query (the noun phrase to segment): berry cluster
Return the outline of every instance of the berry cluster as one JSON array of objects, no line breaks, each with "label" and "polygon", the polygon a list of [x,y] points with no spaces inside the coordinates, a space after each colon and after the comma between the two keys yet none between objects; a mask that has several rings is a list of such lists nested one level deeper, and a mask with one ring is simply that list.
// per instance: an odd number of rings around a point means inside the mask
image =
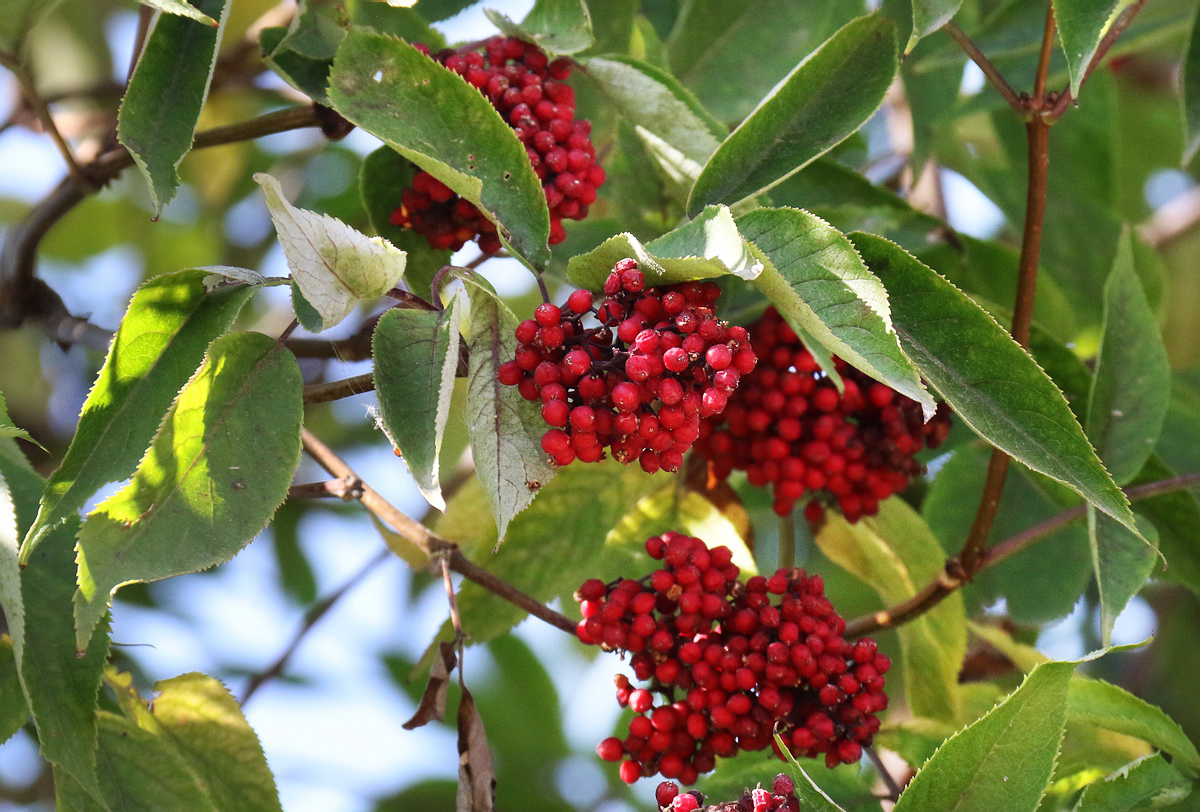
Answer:
[{"label": "berry cluster", "polygon": [[751,341],[763,363],[745,378],[722,415],[704,421],[696,450],[709,460],[716,476],[725,477],[734,469],[746,470],[750,483],[759,487],[774,486],[774,511],[783,516],[791,512],[796,501],[809,494],[805,515],[814,524],[823,517],[825,505],[836,504],[850,522],[877,512],[879,502],[906,487],[923,469],[913,455],[925,445],[932,448],[943,442],[949,430],[949,411],[942,403],[933,419],[923,424],[921,405],[835,358],[835,366],[845,385],[841,394],[783,318],[771,307],[751,329]]},{"label": "berry cluster", "polygon": [[[785,774],[777,774],[769,791],[760,787],[752,790],[747,789],[737,800],[708,806],[706,812],[799,812],[800,807],[793,780]],[[678,786],[674,782],[664,781],[656,789],[656,801],[661,812],[693,812],[700,809],[704,799],[701,793],[694,791],[681,794]]]},{"label": "berry cluster", "polygon": [[609,737],[596,747],[601,759],[621,763],[618,774],[628,783],[656,773],[688,783],[715,767],[715,757],[768,748],[777,732],[793,754],[824,758],[827,766],[857,762],[879,727],[878,712],[888,707],[883,678],[891,663],[869,638],[850,643],[841,636],[846,626],[823,593],[823,579],[799,569],[779,570],[771,577],[754,576],[742,585],[728,547],[708,548],[702,540],[668,532],[645,543],[649,556],[663,561],[663,567],[639,580],[626,579],[607,585],[596,579],[587,580],[576,593],[584,616],[576,631],[582,642],[631,653],[630,667],[646,687],[635,687],[624,674],[616,677],[618,703],[634,711],[626,738]]},{"label": "berry cluster", "polygon": [[[757,360],[744,328],[720,323],[713,311],[721,290],[713,283],[690,282],[658,288],[646,287],[644,275],[632,258],[619,261],[604,284],[605,300],[596,308],[591,291],[575,290],[562,308],[547,302],[538,306],[533,319],[523,321],[514,332],[519,343],[515,359],[499,366],[500,383],[517,386],[524,399],[542,402],[541,415],[550,428],[542,437],[542,446],[557,465],[598,461],[607,447],[614,458],[627,465],[636,459],[646,472],[679,470],[685,453],[700,435],[701,418],[720,414],[743,375],[753,370]],[[584,328],[584,319],[594,313],[600,326]]]},{"label": "berry cluster", "polygon": [[[551,217],[550,245],[566,239],[562,219],[584,220],[606,172],[595,162],[596,151],[590,140],[591,123],[586,120],[575,120],[574,89],[565,83],[573,64],[562,58],[552,61],[537,47],[512,37],[496,36],[484,42],[484,53],[444,50],[432,55],[424,45],[416,46],[483,93],[518,134],[546,195]],[[502,248],[494,224],[473,205],[426,172],[419,170],[391,218],[391,223],[425,235],[433,248],[457,250],[476,236],[482,253],[493,254]]]}]

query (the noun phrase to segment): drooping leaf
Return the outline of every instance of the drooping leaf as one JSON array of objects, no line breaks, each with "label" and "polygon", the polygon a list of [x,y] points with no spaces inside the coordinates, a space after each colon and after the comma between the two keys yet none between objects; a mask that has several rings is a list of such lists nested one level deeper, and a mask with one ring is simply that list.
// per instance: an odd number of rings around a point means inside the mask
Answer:
[{"label": "drooping leaf", "polygon": [[[918,514],[899,498],[882,501],[878,514],[851,524],[836,514],[831,514],[815,536],[816,543],[831,560],[871,585],[887,606],[909,599],[942,572],[945,558],[942,546]],[[966,649],[965,616],[961,594],[954,592],[931,610],[899,627],[903,665],[900,671],[904,679],[906,698],[914,716],[956,721],[961,715],[958,679]]]},{"label": "drooping leaf", "polygon": [[806,812],[843,812],[843,808],[834,802],[812,779],[791,753],[781,737],[776,733],[775,743],[791,768],[795,795],[800,801],[800,808]]},{"label": "drooping leaf", "polygon": [[1093,782],[1086,787],[1075,809],[1079,812],[1106,812],[1119,809],[1123,810],[1169,808],[1188,797],[1193,792],[1193,784],[1159,754],[1142,757],[1114,774]]},{"label": "drooping leaf", "polygon": [[372,355],[375,361],[375,385],[385,429],[402,454],[420,491],[435,509],[444,510],[439,474],[441,440],[446,428],[459,357],[461,311],[457,294],[442,311],[433,312],[404,308],[392,308],[380,319],[373,334]]},{"label": "drooping leaf", "polygon": [[1068,698],[1068,716],[1073,720],[1084,721],[1102,728],[1138,738],[1171,755],[1174,765],[1193,779],[1200,776],[1200,753],[1181,727],[1158,707],[1143,700],[1124,689],[1098,679],[1089,679],[1077,676],[1071,683]]},{"label": "drooping leaf", "polygon": [[408,731],[425,725],[432,721],[442,721],[445,716],[446,695],[449,684],[450,674],[457,664],[454,643],[444,642],[439,645],[438,655],[431,666],[429,679],[417,709],[412,718],[401,726]]},{"label": "drooping leaf", "polygon": [[229,286],[208,292],[205,287],[206,271],[190,270],[156,276],[144,283],[133,295],[98,376],[82,408],[75,435],[60,466],[49,478],[37,517],[24,542],[22,556],[28,556],[41,538],[79,510],[90,496],[106,483],[123,480],[132,472],[176,394],[200,364],[208,344],[226,330],[254,291],[250,286]]},{"label": "drooping leaf", "polygon": [[617,261],[626,258],[635,258],[647,278],[647,285],[666,285],[690,280],[712,278],[731,273],[750,280],[763,271],[763,263],[752,254],[741,235],[728,209],[723,206],[714,206],[707,209],[698,217],[644,245],[633,235],[627,232],[610,238],[590,252],[572,258],[568,264],[567,274],[570,281],[580,287],[599,290]]},{"label": "drooping leaf", "polygon": [[156,217],[173,197],[179,182],[177,167],[190,149],[200,112],[206,99],[229,6],[228,0],[196,0],[195,7],[198,12],[221,23],[214,27],[172,14],[160,14],[147,37],[120,108],[117,131],[120,142],[127,148],[148,182]]},{"label": "drooping leaf", "polygon": [[879,14],[862,17],[845,25],[819,49],[799,64],[720,145],[703,168],[689,197],[688,210],[693,217],[711,203],[734,204],[780,182],[857,130],[878,108],[897,68],[894,23]]},{"label": "drooping leaf", "polygon": [[1121,237],[1113,267],[1104,288],[1104,311],[1100,352],[1096,361],[1086,421],[1087,434],[1115,482],[1124,485],[1140,471],[1153,451],[1165,419],[1169,401],[1163,394],[1170,388],[1171,370],[1157,319],[1148,302],[1135,270],[1131,232],[1127,228]]},{"label": "drooping leaf", "polygon": [[[962,4],[962,0],[912,0],[912,12],[913,22],[912,41],[922,38],[939,29],[955,15]],[[911,49],[911,44],[907,50]]]},{"label": "drooping leaf", "polygon": [[855,248],[845,236],[819,218],[801,210],[786,208],[769,209],[761,208],[737,218],[738,230],[767,261],[765,270],[753,281],[785,318],[822,347],[922,405],[927,418],[932,415],[936,405],[900,346],[892,321],[886,290],[878,278],[864,264]]},{"label": "drooping leaf", "polygon": [[45,450],[43,446],[31,437],[28,432],[15,425],[8,414],[6,401],[1,393],[0,395],[0,438],[19,438],[27,441]]},{"label": "drooping leaf", "polygon": [[1134,0],[1058,0],[1052,0],[1057,28],[1067,62],[1070,76],[1070,90],[1073,96],[1077,96],[1089,66],[1101,41],[1122,11],[1133,4]]},{"label": "drooping leaf", "polygon": [[523,21],[518,24],[500,12],[485,8],[486,17],[499,29],[507,35],[534,42],[544,51],[552,55],[574,54],[587,49],[593,44],[592,22],[587,3],[583,0],[537,0]]},{"label": "drooping leaf", "polygon": [[482,718],[469,691],[464,685],[458,711],[459,784],[456,800],[456,812],[494,812],[496,778],[491,752]]},{"label": "drooping leaf", "polygon": [[215,27],[219,24],[214,19],[183,0],[138,0],[143,4],[159,10],[165,13],[187,17],[209,26]]},{"label": "drooping leaf", "polygon": [[504,538],[510,521],[530,504],[543,486],[555,475],[555,469],[540,444],[546,427],[537,409],[521,397],[516,388],[500,384],[498,377],[498,366],[516,356],[516,318],[508,308],[482,280],[467,278],[467,288],[470,298],[469,359],[467,407],[473,457],[480,482],[488,494],[492,513],[498,528],[498,545]]},{"label": "drooping leaf", "polygon": [[518,258],[538,268],[548,261],[549,215],[544,192],[519,139],[493,106],[471,85],[404,42],[361,29],[351,30],[339,49],[330,78],[330,100],[334,108],[348,120],[377,137],[475,205],[498,226],[500,236]]},{"label": "drooping leaf", "polygon": [[320,317],[315,323],[304,317],[304,311],[297,306],[297,314],[305,328],[317,332],[338,324],[363,300],[378,298],[395,286],[403,274],[406,255],[381,238],[366,236],[337,219],[297,208],[285,199],[277,180],[264,173],[256,173],[253,179],[263,187],[270,213],[293,278],[305,300]]},{"label": "drooping leaf", "polygon": [[1143,587],[1154,568],[1158,556],[1156,531],[1153,524],[1145,520],[1139,523],[1140,536],[1132,533],[1120,524],[1088,506],[1088,526],[1093,568],[1097,583],[1101,610],[1101,645],[1110,645],[1113,626],[1117,617],[1132,597]]},{"label": "drooping leaf", "polygon": [[987,314],[951,284],[892,243],[877,237],[857,232],[849,236],[869,266],[881,280],[889,293],[894,325],[906,354],[949,404],[956,415],[984,438],[1032,469],[1068,485],[1095,506],[1135,533],[1137,529],[1128,502],[1100,462],[1059,390],[1023,349]]},{"label": "drooping leaf", "polygon": [[259,333],[234,333],[212,343],[201,367],[180,393],[128,485],[96,507],[84,524],[78,536],[78,589],[74,598],[78,647],[84,649],[95,623],[103,614],[115,589],[128,582],[155,580],[203,569],[231,558],[261,530],[284,498],[299,460],[302,380],[295,358],[272,339]]},{"label": "drooping leaf", "polygon": [[935,812],[976,810],[980,812],[1034,810],[1051,778],[1064,731],[1067,690],[1076,662],[1050,662],[1038,665],[1015,691],[989,713],[946,741],[908,784],[894,808],[899,812]]}]

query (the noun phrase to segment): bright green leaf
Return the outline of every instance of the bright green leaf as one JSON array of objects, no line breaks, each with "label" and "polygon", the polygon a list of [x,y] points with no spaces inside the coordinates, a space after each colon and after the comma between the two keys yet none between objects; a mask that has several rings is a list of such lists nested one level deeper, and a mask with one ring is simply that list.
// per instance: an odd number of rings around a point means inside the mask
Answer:
[{"label": "bright green leaf", "polygon": [[470,298],[469,359],[467,407],[473,457],[478,477],[489,497],[491,512],[499,529],[498,543],[504,539],[510,521],[530,504],[543,486],[553,478],[556,470],[540,443],[546,427],[536,406],[523,399],[515,387],[502,385],[498,379],[499,365],[516,357],[515,331],[517,320],[510,310],[482,280],[466,278]]},{"label": "bright green leaf", "polygon": [[1087,434],[1116,483],[1124,485],[1141,470],[1155,447],[1165,419],[1169,401],[1162,395],[1170,389],[1171,369],[1157,319],[1148,302],[1134,267],[1131,232],[1126,228],[1118,245],[1118,252],[1104,290],[1104,309],[1100,351],[1096,362],[1086,421]]},{"label": "bright green leaf", "polygon": [[1093,451],[1060,391],[1030,356],[986,313],[950,283],[892,243],[871,235],[856,233],[849,236],[869,266],[888,289],[894,325],[906,354],[951,406],[955,414],[984,438],[1032,469],[1068,485],[1088,501],[1132,531],[1138,532],[1128,502]]},{"label": "bright green leaf", "polygon": [[50,476],[35,524],[25,539],[22,556],[28,556],[41,537],[77,512],[94,493],[106,483],[120,481],[131,474],[176,394],[198,367],[210,342],[226,330],[254,291],[250,286],[234,286],[205,291],[206,271],[192,270],[152,277],[134,293],[99,374],[83,406],[74,438],[59,468]]},{"label": "bright green leaf", "polygon": [[688,209],[692,217],[710,203],[736,203],[778,183],[845,139],[865,122],[879,106],[897,68],[894,24],[878,13],[848,23],[794,69],[718,148],[704,167],[691,192]]},{"label": "bright green leaf", "polygon": [[[899,498],[882,501],[878,515],[850,524],[836,514],[831,514],[814,538],[821,551],[838,565],[870,584],[888,605],[907,600],[943,571],[945,556],[942,546],[917,513]],[[904,679],[907,701],[914,716],[956,721],[962,713],[957,680],[966,651],[965,615],[961,595],[956,591],[931,610],[899,627],[903,666],[900,671]]]},{"label": "bright green leaf", "polygon": [[1090,64],[1101,41],[1118,17],[1125,9],[1134,4],[1135,0],[1053,0],[1055,20],[1070,74],[1070,92],[1077,97]]},{"label": "bright green leaf", "polygon": [[1076,812],[1107,812],[1119,810],[1170,808],[1187,797],[1193,791],[1193,782],[1186,778],[1160,755],[1154,754],[1133,762],[1118,772],[1088,785],[1075,808]]},{"label": "bright green leaf", "polygon": [[666,285],[690,280],[713,278],[732,273],[743,278],[752,279],[762,272],[763,264],[749,250],[728,209],[722,205],[707,208],[699,217],[643,245],[635,236],[627,232],[611,237],[592,251],[572,258],[568,264],[567,274],[570,281],[580,287],[599,290],[617,261],[626,258],[635,258],[647,278],[647,285]]},{"label": "bright green leaf", "polygon": [[794,757],[780,736],[776,734],[774,738],[777,746],[791,768],[795,794],[800,802],[800,809],[804,812],[842,812],[843,808],[834,802],[812,779]]},{"label": "bright green leaf", "polygon": [[159,10],[165,13],[187,17],[209,26],[215,27],[219,24],[214,19],[183,0],[138,0],[143,4]]},{"label": "bright green leaf", "polygon": [[361,301],[378,298],[394,287],[404,272],[406,255],[380,237],[368,237],[335,218],[296,208],[285,199],[277,180],[263,172],[253,176],[263,188],[272,219],[294,280],[306,300],[321,318],[313,325],[300,318],[306,328],[316,332],[340,323]]},{"label": "bright green leaf", "polygon": [[1193,778],[1200,777],[1200,753],[1181,727],[1159,708],[1119,687],[1100,680],[1077,677],[1071,682],[1068,700],[1068,715],[1073,720],[1084,721],[1102,728],[1138,738],[1171,755],[1174,765]]},{"label": "bright green leaf", "polygon": [[913,31],[912,35],[913,41],[924,37],[934,32],[950,21],[962,4],[962,0],[912,0]]},{"label": "bright green leaf", "polygon": [[931,416],[936,406],[901,347],[892,322],[887,292],[878,278],[864,264],[855,248],[844,235],[817,217],[797,209],[757,209],[736,219],[739,231],[767,259],[767,267],[754,283],[786,319],[831,354],[838,355],[852,365],[922,404],[926,417]]},{"label": "bright green leaf", "polygon": [[128,485],[102,503],[87,517],[78,539],[79,588],[75,597],[79,649],[85,648],[93,626],[103,614],[115,589],[129,582],[155,580],[204,569],[232,557],[261,530],[284,499],[299,460],[302,380],[295,358],[272,339],[259,333],[234,333],[213,342],[201,367],[180,393]]},{"label": "bright green leaf", "polygon": [[501,238],[519,258],[537,268],[548,262],[549,215],[543,189],[515,132],[478,90],[406,43],[362,29],[352,29],[340,47],[331,74],[330,100],[334,108],[348,120],[377,137],[471,202],[497,224]]},{"label": "bright green leaf", "polygon": [[445,510],[439,478],[439,458],[442,437],[446,429],[459,357],[461,313],[457,294],[441,312],[394,307],[380,318],[373,335],[371,352],[375,362],[375,383],[384,429],[402,454],[421,492],[435,509]]},{"label": "bright green leaf", "polygon": [[594,43],[591,18],[586,0],[537,0],[525,19],[518,25],[505,15],[492,9],[485,9],[484,13],[495,26],[507,35],[534,42],[544,51],[551,55],[573,54],[587,49]]},{"label": "bright green leaf", "polygon": [[196,10],[221,22],[216,28],[200,24],[194,20],[168,14],[159,15],[147,38],[121,104],[118,122],[118,139],[129,151],[148,182],[156,217],[173,197],[179,182],[177,167],[190,149],[200,112],[206,99],[230,2],[226,0],[196,0]]},{"label": "bright green leaf", "polygon": [[1156,531],[1152,523],[1144,520],[1139,524],[1140,534],[1134,534],[1109,517],[1098,513],[1093,507],[1088,506],[1088,525],[1093,571],[1096,577],[1101,609],[1101,645],[1110,645],[1113,626],[1117,617],[1132,597],[1143,587],[1154,568],[1158,556]]}]

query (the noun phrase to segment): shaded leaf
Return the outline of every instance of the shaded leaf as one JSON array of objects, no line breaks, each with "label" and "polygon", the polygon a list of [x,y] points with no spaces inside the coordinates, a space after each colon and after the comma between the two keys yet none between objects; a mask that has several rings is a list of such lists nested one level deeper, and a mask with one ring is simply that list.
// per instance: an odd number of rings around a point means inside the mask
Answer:
[{"label": "shaded leaf", "polygon": [[987,314],[950,283],[892,243],[857,231],[849,237],[889,292],[894,325],[906,354],[955,411],[975,432],[1032,469],[1067,485],[1136,534],[1137,530],[1128,502],[1093,451],[1060,391],[1030,356]]},{"label": "shaded leaf", "polygon": [[157,276],[145,282],[132,297],[97,378],[83,406],[74,437],[58,469],[49,478],[37,517],[25,540],[22,555],[27,556],[42,537],[78,511],[95,492],[106,483],[120,481],[131,474],[176,394],[198,367],[210,342],[226,331],[254,290],[249,286],[232,286],[206,292],[206,271],[189,270]]},{"label": "shaded leaf", "polygon": [[7,50],[15,51],[19,50],[26,33],[54,8],[60,4],[61,0],[10,0],[5,6],[4,13],[0,15],[0,46]]},{"label": "shaded leaf", "polygon": [[800,802],[800,809],[806,812],[842,812],[843,808],[834,802],[812,779],[794,757],[780,736],[776,734],[774,738],[776,745],[791,768],[795,794]]},{"label": "shaded leaf", "polygon": [[[939,29],[955,15],[962,4],[962,0],[912,0],[912,14],[913,22],[912,41],[922,38]],[[911,44],[907,50],[911,49]]]},{"label": "shaded leaf", "polygon": [[[888,499],[881,502],[879,513],[852,524],[833,512],[816,534],[815,541],[826,556],[873,587],[887,606],[910,598],[943,571],[945,556],[942,546],[918,514],[901,499]],[[961,594],[954,592],[932,609],[898,628],[903,662],[900,672],[903,676],[907,701],[915,716],[955,721],[962,714],[957,679],[966,650],[965,614]]]},{"label": "shaded leaf", "polygon": [[[1157,533],[1159,551],[1166,562],[1166,566],[1159,566],[1154,577],[1183,584],[1196,593],[1200,593],[1200,546],[1196,542],[1200,527],[1200,503],[1190,491],[1180,490],[1140,499],[1135,504],[1136,515],[1152,520]],[[1130,484],[1135,485],[1171,478],[1175,474],[1156,455],[1151,457],[1143,471]]]},{"label": "shaded leaf", "polygon": [[1087,785],[1075,809],[1079,812],[1108,812],[1112,810],[1121,810],[1166,808],[1186,798],[1192,791],[1194,785],[1160,755],[1154,754],[1131,763],[1118,772]]},{"label": "shaded leaf", "polygon": [[29,435],[27,431],[16,426],[12,421],[8,414],[6,402],[4,396],[0,393],[0,438],[19,438],[36,445],[44,451],[44,447]]},{"label": "shaded leaf", "polygon": [[813,53],[804,59],[719,146],[703,169],[689,197],[688,212],[693,216],[712,203],[734,204],[780,182],[857,130],[878,108],[897,68],[894,23],[877,13],[848,23]]},{"label": "shaded leaf", "polygon": [[491,754],[482,718],[469,691],[464,685],[458,711],[459,783],[456,801],[457,812],[491,812],[494,808],[496,780]]},{"label": "shaded leaf", "polygon": [[289,29],[281,26],[264,27],[259,33],[259,40],[264,62],[280,77],[292,87],[319,103],[328,103],[327,93],[328,77],[332,63],[331,59],[318,59],[310,57],[289,48],[285,44]]},{"label": "shaded leaf", "polygon": [[443,642],[439,644],[439,652],[432,663],[429,679],[417,709],[412,718],[401,726],[407,730],[412,730],[434,721],[442,721],[445,716],[446,695],[451,673],[457,664],[454,644],[450,642]]},{"label": "shaded leaf", "polygon": [[1101,680],[1076,677],[1071,683],[1068,698],[1068,714],[1071,719],[1082,721],[1113,731],[1138,738],[1171,755],[1175,766],[1192,778],[1200,777],[1200,757],[1195,746],[1181,727],[1158,707],[1143,700],[1124,689]]},{"label": "shaded leaf", "polygon": [[190,149],[199,116],[206,99],[229,6],[228,0],[195,0],[196,11],[221,23],[215,27],[199,24],[195,20],[168,14],[159,15],[147,37],[121,104],[118,120],[118,139],[129,151],[148,183],[156,217],[173,197],[179,182],[177,167]]},{"label": "shaded leaf", "polygon": [[479,479],[489,497],[490,507],[499,532],[497,544],[503,541],[510,521],[530,504],[543,486],[552,479],[557,471],[539,444],[546,428],[536,407],[522,398],[516,388],[500,384],[498,377],[498,366],[516,356],[515,316],[483,280],[466,278],[471,310],[468,338],[469,358],[467,408],[473,458]]},{"label": "shaded leaf", "polygon": [[284,198],[277,180],[264,173],[256,173],[253,179],[262,186],[270,213],[293,278],[305,300],[320,317],[315,323],[304,317],[303,309],[296,307],[297,315],[306,329],[318,332],[340,323],[362,300],[378,298],[395,286],[403,274],[406,255],[380,237],[368,237],[337,219],[294,207]]},{"label": "shaded leaf", "polygon": [[229,559],[260,531],[284,499],[299,460],[302,380],[295,358],[272,339],[259,333],[234,333],[213,342],[201,367],[180,393],[129,484],[90,513],[78,536],[78,588],[75,597],[77,644],[82,651],[117,587],[133,581],[151,581],[206,568]]},{"label": "shaded leaf", "polygon": [[1067,62],[1070,78],[1070,90],[1073,96],[1078,95],[1088,67],[1101,41],[1121,12],[1126,8],[1134,4],[1135,0],[1053,0],[1053,6],[1058,33]]},{"label": "shaded leaf", "polygon": [[[0,745],[10,738],[23,726],[30,716],[27,701],[22,690],[11,637],[3,634],[0,638]],[[4,521],[3,513],[4,509],[2,496],[0,498],[0,521]]]},{"label": "shaded leaf", "polygon": [[591,16],[585,0],[537,0],[521,24],[517,24],[500,12],[485,8],[484,13],[495,26],[507,35],[536,43],[542,50],[552,55],[573,54],[591,47],[593,40]]},{"label": "shaded leaf", "polygon": [[[536,268],[548,262],[549,215],[543,189],[516,134],[491,104],[459,75],[447,70],[406,43],[362,29],[352,29],[339,49],[330,78],[330,100],[335,110],[356,125],[374,135],[471,202],[498,225],[499,235],[517,257]],[[395,110],[405,110],[405,115],[397,116]]]},{"label": "shaded leaf", "polygon": [[168,14],[183,16],[215,28],[218,24],[214,19],[183,0],[139,0],[139,2]]},{"label": "shaded leaf", "polygon": [[1097,583],[1101,610],[1101,645],[1110,645],[1115,620],[1131,598],[1143,587],[1154,568],[1158,556],[1156,531],[1153,524],[1144,520],[1139,524],[1140,534],[1134,534],[1112,519],[1088,506],[1088,526],[1093,568]]},{"label": "shaded leaf", "polygon": [[385,430],[403,456],[421,493],[435,509],[445,510],[438,473],[441,442],[448,421],[459,354],[461,314],[456,294],[442,311],[433,312],[406,308],[391,308],[378,322],[372,338],[372,355],[375,362],[375,386]]},{"label": "shaded leaf", "polygon": [[1182,165],[1190,164],[1200,148],[1200,35],[1200,9],[1198,9],[1190,27],[1187,49],[1182,68],[1181,88],[1186,126],[1186,138]]},{"label": "shaded leaf", "polygon": [[759,209],[737,218],[738,231],[767,259],[767,268],[753,282],[786,319],[814,341],[805,342],[812,348],[814,343],[921,404],[927,418],[933,415],[935,404],[901,347],[893,325],[887,292],[879,279],[868,269],[847,237],[814,215],[792,208]]}]

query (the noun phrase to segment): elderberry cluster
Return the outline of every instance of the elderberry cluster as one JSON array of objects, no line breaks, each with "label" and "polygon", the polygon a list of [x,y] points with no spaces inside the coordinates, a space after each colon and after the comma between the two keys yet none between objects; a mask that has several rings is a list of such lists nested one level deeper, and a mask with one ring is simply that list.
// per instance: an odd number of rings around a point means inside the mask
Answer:
[{"label": "elderberry cluster", "polygon": [[774,511],[783,516],[791,512],[796,501],[808,495],[805,515],[814,524],[823,517],[825,506],[836,504],[849,522],[877,512],[880,501],[905,488],[923,469],[913,455],[925,445],[933,449],[946,438],[950,424],[948,407],[942,403],[933,419],[924,424],[920,404],[835,358],[835,367],[845,386],[841,393],[787,323],[772,307],[751,329],[751,340],[762,362],[752,374],[746,376],[722,415],[703,421],[697,447],[718,477],[726,477],[733,469],[745,470],[751,485],[774,488]]},{"label": "elderberry cluster", "polygon": [[[522,322],[515,330],[518,346],[515,359],[499,366],[498,377],[502,384],[515,385],[526,400],[542,402],[541,415],[550,428],[542,437],[542,447],[559,467],[575,461],[594,462],[604,457],[604,448],[625,465],[637,460],[646,472],[679,470],[684,454],[699,436],[701,419],[721,413],[743,376],[757,364],[744,327],[726,325],[715,317],[714,307],[721,290],[713,283],[690,282],[662,287],[646,287],[644,275],[633,258],[618,261],[602,288],[607,297],[595,308],[591,291],[574,290],[563,309],[547,302],[536,307],[534,318]],[[584,327],[584,319],[594,314],[600,326]]]},{"label": "elderberry cluster", "polygon": [[[793,780],[785,774],[777,774],[769,791],[761,787],[745,790],[737,800],[708,806],[706,812],[799,812],[800,807]],[[663,781],[656,789],[656,801],[661,812],[693,812],[700,809],[704,799],[702,794],[696,791],[681,794],[678,785],[669,781]]]},{"label": "elderberry cluster", "polygon": [[[596,151],[590,140],[591,123],[575,119],[575,92],[566,82],[573,64],[563,58],[552,61],[536,46],[511,37],[495,36],[484,42],[484,53],[443,50],[433,54],[423,45],[414,46],[462,77],[484,95],[515,130],[542,185],[550,209],[550,245],[566,239],[562,219],[584,220],[606,175],[602,167],[595,163]],[[483,254],[494,254],[502,248],[494,224],[473,205],[426,172],[418,170],[409,189],[402,193],[402,205],[391,215],[391,223],[425,235],[433,248],[456,250],[475,237]]]},{"label": "elderberry cluster", "polygon": [[576,593],[584,618],[576,629],[581,642],[630,653],[633,674],[647,685],[637,688],[623,675],[616,676],[617,702],[635,712],[625,738],[609,737],[596,747],[601,759],[620,763],[619,776],[628,783],[656,773],[690,784],[715,766],[715,758],[773,747],[776,732],[795,755],[823,757],[828,767],[858,761],[880,725],[876,714],[888,706],[884,676],[891,664],[871,639],[844,640],[845,622],[825,597],[822,579],[797,568],[738,582],[739,571],[727,547],[708,548],[702,540],[670,532],[646,541],[647,552],[664,566],[640,580],[624,579],[607,585],[597,579],[587,580]]}]

